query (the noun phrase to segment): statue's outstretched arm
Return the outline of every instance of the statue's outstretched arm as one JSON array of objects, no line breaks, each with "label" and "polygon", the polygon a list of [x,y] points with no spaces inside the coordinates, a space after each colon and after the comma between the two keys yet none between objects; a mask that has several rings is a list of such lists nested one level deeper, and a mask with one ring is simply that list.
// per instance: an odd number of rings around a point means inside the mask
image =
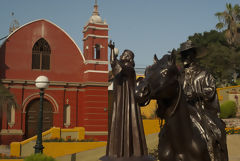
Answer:
[{"label": "statue's outstretched arm", "polygon": [[116,58],[115,51],[114,53],[115,43],[110,40],[109,45],[108,43],[108,47],[111,49],[110,60],[110,64],[113,64],[115,62]]}]

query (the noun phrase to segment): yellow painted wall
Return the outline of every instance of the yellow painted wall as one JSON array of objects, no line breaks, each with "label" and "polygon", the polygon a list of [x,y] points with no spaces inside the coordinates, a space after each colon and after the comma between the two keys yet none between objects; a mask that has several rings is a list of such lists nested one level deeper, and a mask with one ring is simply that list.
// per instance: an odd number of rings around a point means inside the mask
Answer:
[{"label": "yellow painted wall", "polygon": [[147,135],[155,133],[159,133],[160,131],[160,127],[161,121],[158,119],[152,119],[150,120],[146,119],[144,120],[143,121],[144,131],[145,135]]},{"label": "yellow painted wall", "polygon": [[157,107],[157,103],[156,100],[151,100],[149,104],[146,106],[141,107],[141,115],[145,116],[147,118],[152,118],[150,117],[155,116],[155,112]]},{"label": "yellow painted wall", "polygon": [[225,103],[223,102],[230,100],[235,101],[237,100],[233,97],[237,95],[238,97],[238,101],[240,104],[240,85],[237,86],[230,86],[221,88],[217,88],[217,92],[219,101],[220,104]]},{"label": "yellow painted wall", "polygon": [[[34,149],[33,147],[35,144],[37,137],[38,136],[34,136],[30,138],[21,142],[12,142],[10,145],[10,154],[13,156],[27,156],[34,153]],[[67,133],[67,135],[70,135],[72,132],[73,134],[75,139],[81,140],[85,138],[85,129],[82,127],[76,127],[72,129],[62,129],[55,127],[52,128],[42,133],[43,139],[53,139],[57,138],[60,139],[61,134]]]},{"label": "yellow painted wall", "polygon": [[20,142],[12,142],[10,146],[11,148],[10,147],[10,152],[11,156],[18,156],[19,158],[20,154],[20,150],[21,146]]},{"label": "yellow painted wall", "polygon": [[[154,114],[155,116],[156,107],[157,109],[157,104],[156,100],[151,100],[149,104],[146,106],[142,106],[141,109],[141,115],[145,116],[147,118],[151,118]],[[136,79],[140,77],[144,77],[144,75],[138,75],[137,74]]]},{"label": "yellow painted wall", "polygon": [[49,156],[51,156],[55,158],[61,156],[68,155],[66,154],[71,154],[88,150],[94,149],[99,147],[106,146],[107,142],[44,142],[43,145],[44,146],[43,153]]}]

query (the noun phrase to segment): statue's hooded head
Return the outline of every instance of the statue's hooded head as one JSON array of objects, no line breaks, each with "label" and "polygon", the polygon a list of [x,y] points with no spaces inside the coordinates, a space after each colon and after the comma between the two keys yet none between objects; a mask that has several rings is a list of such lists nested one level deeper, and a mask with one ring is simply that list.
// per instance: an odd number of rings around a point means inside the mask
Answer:
[{"label": "statue's hooded head", "polygon": [[135,66],[134,59],[134,53],[130,50],[124,50],[124,51],[120,57],[120,61],[125,65],[130,67],[134,67]]}]

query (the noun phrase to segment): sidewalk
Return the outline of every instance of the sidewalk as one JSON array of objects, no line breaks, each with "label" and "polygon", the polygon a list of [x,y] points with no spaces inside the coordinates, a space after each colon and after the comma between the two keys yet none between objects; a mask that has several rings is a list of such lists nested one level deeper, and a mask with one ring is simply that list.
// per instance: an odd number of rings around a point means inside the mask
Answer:
[{"label": "sidewalk", "polygon": [[[103,147],[99,148],[82,152],[70,155],[68,155],[56,158],[57,161],[98,161],[99,158],[105,155],[106,149],[106,147]],[[227,135],[227,142],[229,157],[229,161],[240,161],[240,134],[236,134],[234,135]],[[155,134],[151,134],[146,136],[146,139],[149,152],[150,151],[153,149],[157,148],[158,142],[158,135],[156,132]],[[9,155],[10,153],[10,151],[9,146],[4,145],[0,145],[0,153],[3,153]]]},{"label": "sidewalk", "polygon": [[229,157],[229,161],[240,161],[240,134],[236,134],[232,135],[227,135],[227,141],[228,151]]},{"label": "sidewalk", "polygon": [[[57,161],[98,161],[99,158],[105,155],[106,151],[106,147],[103,147],[99,148],[87,151],[81,152],[76,154],[70,155],[65,156],[56,158]],[[146,139],[149,152],[152,149],[156,148],[158,144],[158,133],[154,133],[156,134],[151,134],[146,136]]]},{"label": "sidewalk", "polygon": [[[106,149],[106,147],[103,147],[92,150],[86,151],[71,155],[64,156],[62,157],[56,158],[57,161],[98,161],[99,158],[105,155]],[[240,161],[240,134],[236,134],[234,135],[227,135],[227,142],[229,157],[229,161]],[[156,133],[154,134],[153,134],[146,136],[146,139],[149,152],[150,151],[155,148],[157,148],[158,142],[158,134]]]},{"label": "sidewalk", "polygon": [[0,153],[4,154],[8,156],[10,155],[10,146],[8,145],[0,145]]}]

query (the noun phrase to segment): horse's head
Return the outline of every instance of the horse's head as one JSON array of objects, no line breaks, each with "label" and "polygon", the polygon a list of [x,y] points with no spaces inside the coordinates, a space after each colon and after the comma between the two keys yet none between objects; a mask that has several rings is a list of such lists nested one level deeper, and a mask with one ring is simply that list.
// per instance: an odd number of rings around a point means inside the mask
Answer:
[{"label": "horse's head", "polygon": [[176,89],[178,86],[178,78],[179,72],[176,66],[175,61],[175,55],[171,54],[173,55],[165,55],[159,60],[155,54],[154,57],[154,64],[150,66],[147,67],[145,71],[145,79],[141,78],[137,80],[136,95],[137,101],[142,105],[147,104],[145,103],[151,99],[167,99],[171,97],[176,94]]}]

